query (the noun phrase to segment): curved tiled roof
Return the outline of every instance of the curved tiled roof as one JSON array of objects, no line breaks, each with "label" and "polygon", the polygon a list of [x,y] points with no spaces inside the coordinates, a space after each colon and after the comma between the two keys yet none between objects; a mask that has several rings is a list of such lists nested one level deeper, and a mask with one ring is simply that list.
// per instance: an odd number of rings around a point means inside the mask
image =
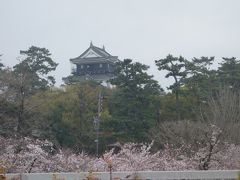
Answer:
[{"label": "curved tiled roof", "polygon": [[[70,59],[70,61],[74,64],[87,64],[98,63],[102,63],[106,62],[113,63],[119,60],[117,56],[113,56],[107,52],[106,53],[105,48],[100,48],[95,46],[91,43],[90,42],[90,47],[85,51],[78,57]],[[97,54],[98,57],[85,57],[85,55],[90,51],[92,51]]]},{"label": "curved tiled roof", "polygon": [[87,58],[83,58],[77,57],[79,58],[70,59],[70,61],[74,64],[85,64],[100,63],[108,62],[110,63],[114,63],[118,61],[118,57],[116,56],[108,56],[110,57],[105,58],[107,57],[97,57]]}]

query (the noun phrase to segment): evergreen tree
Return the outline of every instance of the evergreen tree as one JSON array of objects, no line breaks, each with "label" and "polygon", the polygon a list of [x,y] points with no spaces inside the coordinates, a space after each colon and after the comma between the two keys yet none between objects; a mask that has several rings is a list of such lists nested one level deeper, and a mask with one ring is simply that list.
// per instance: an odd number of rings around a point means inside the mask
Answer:
[{"label": "evergreen tree", "polygon": [[48,49],[44,48],[34,47],[36,46],[32,46],[26,51],[22,51],[21,49],[20,54],[22,55],[23,59],[20,63],[14,66],[14,72],[19,76],[23,78],[27,75],[28,82],[24,83],[30,86],[31,86],[31,90],[38,89],[43,89],[50,86],[55,84],[55,80],[54,77],[49,75],[50,72],[55,70],[58,64],[53,61],[51,57],[51,55]]},{"label": "evergreen tree", "polygon": [[11,88],[15,89],[16,93],[16,103],[18,107],[18,116],[17,114],[18,119],[16,128],[17,132],[21,131],[24,120],[25,110],[25,102],[28,97],[33,94],[38,90],[47,88],[55,83],[55,79],[51,76],[48,76],[50,72],[56,69],[57,65],[52,59],[50,52],[45,48],[41,48],[32,46],[26,51],[20,51],[21,56],[22,54],[23,59],[21,62],[13,67],[15,76],[15,81],[11,84]]},{"label": "evergreen tree", "polygon": [[183,82],[187,88],[188,92],[188,95],[190,95],[195,98],[198,105],[203,101],[206,101],[207,98],[213,89],[215,89],[217,85],[215,84],[217,83],[216,74],[214,70],[210,70],[210,68],[214,60],[214,57],[206,57],[196,58],[194,57],[190,63],[190,61],[186,61],[186,72],[187,76],[183,79]]},{"label": "evergreen tree", "polygon": [[240,87],[240,60],[238,60],[234,57],[230,58],[227,58],[223,57],[223,62],[219,64],[221,65],[218,70],[220,78],[222,84],[225,85],[233,87],[238,88]]},{"label": "evergreen tree", "polygon": [[148,131],[150,128],[156,121],[156,111],[154,111],[153,102],[153,97],[160,94],[161,90],[160,86],[158,85],[157,81],[153,80],[151,76],[146,73],[149,67],[140,63],[133,63],[131,59],[126,59],[122,62],[117,62],[116,74],[115,78],[111,80],[111,83],[117,87],[112,97],[109,102],[110,115],[112,116],[112,120],[109,123],[109,127],[112,131],[117,140],[122,141],[145,141],[148,135]]},{"label": "evergreen tree", "polygon": [[[0,61],[0,69],[1,71],[4,66],[1,62],[1,58]],[[0,54],[0,58],[2,55],[3,54]]]},{"label": "evergreen tree", "polygon": [[176,108],[175,106],[176,112],[176,116],[177,120],[181,120],[180,103],[179,98],[181,82],[182,80],[186,75],[186,71],[184,71],[185,63],[186,61],[182,56],[178,57],[173,57],[172,55],[168,55],[167,57],[163,59],[157,60],[155,62],[158,68],[159,71],[164,70],[168,71],[167,75],[165,77],[167,78],[172,77],[174,78],[174,82],[173,85],[172,85],[167,88],[173,90],[171,91],[175,94],[176,104]]}]

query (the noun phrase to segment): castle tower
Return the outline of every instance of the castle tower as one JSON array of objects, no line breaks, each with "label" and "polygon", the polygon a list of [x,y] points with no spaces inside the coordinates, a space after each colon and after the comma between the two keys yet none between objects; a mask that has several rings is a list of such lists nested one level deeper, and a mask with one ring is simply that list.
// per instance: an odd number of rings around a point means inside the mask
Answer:
[{"label": "castle tower", "polygon": [[105,82],[114,76],[113,75],[113,74],[115,66],[115,62],[119,61],[117,56],[113,56],[106,51],[104,46],[101,48],[94,46],[91,41],[89,48],[85,51],[78,57],[70,59],[70,61],[72,65],[72,72],[73,76],[74,76],[80,80],[89,80],[91,79],[100,82]]}]

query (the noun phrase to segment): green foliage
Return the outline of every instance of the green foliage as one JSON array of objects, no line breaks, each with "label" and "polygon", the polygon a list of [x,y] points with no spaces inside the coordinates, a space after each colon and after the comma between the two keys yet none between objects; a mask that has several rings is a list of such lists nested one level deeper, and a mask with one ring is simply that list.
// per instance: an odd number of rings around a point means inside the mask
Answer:
[{"label": "green foliage", "polygon": [[[23,60],[12,69],[4,67],[0,62],[0,134],[9,135],[13,130],[17,130],[21,135],[28,135],[40,138],[49,138],[58,145],[71,148],[76,152],[87,151],[94,154],[96,146],[95,142],[96,134],[93,123],[93,117],[98,116],[98,93],[102,92],[103,98],[102,109],[100,119],[100,140],[99,152],[104,152],[110,143],[121,142],[145,142],[154,138],[160,147],[166,142],[171,142],[180,146],[183,140],[189,142],[200,141],[204,138],[201,133],[201,129],[207,129],[207,124],[198,120],[215,119],[222,122],[217,126],[226,128],[223,132],[234,142],[238,142],[240,133],[236,133],[239,128],[238,115],[239,103],[239,96],[233,95],[238,91],[240,84],[240,61],[235,58],[224,58],[218,70],[210,70],[215,57],[207,57],[193,58],[190,62],[182,57],[176,57],[169,55],[165,58],[155,61],[156,65],[160,71],[167,70],[166,78],[174,78],[174,83],[168,87],[172,92],[164,93],[159,84],[147,72],[149,66],[127,59],[116,63],[115,77],[109,81],[114,85],[113,89],[106,88],[94,81],[81,81],[75,76],[68,76],[65,80],[65,86],[61,88],[54,88],[55,79],[49,75],[58,65],[52,60],[50,52],[46,49],[33,46],[25,51],[20,51]],[[221,94],[221,87],[226,87],[231,89],[234,93],[230,91]],[[213,105],[208,106],[210,98]]]},{"label": "green foliage", "polygon": [[169,72],[165,75],[166,78],[173,77],[175,81],[175,83],[168,88],[170,89],[174,89],[179,87],[180,86],[179,82],[181,79],[182,78],[186,76],[186,73],[183,68],[185,67],[185,61],[186,61],[182,56],[178,57],[173,57],[172,55],[168,55],[166,58],[158,60],[155,61],[156,65],[158,68],[158,70],[165,70]]},{"label": "green foliage", "polygon": [[0,130],[0,134],[6,136],[11,135],[14,130],[14,124],[16,123],[15,119],[16,120],[17,109],[16,105],[12,102],[7,101],[5,98],[0,97],[0,124],[1,122]]},{"label": "green foliage", "polygon": [[[188,119],[195,120],[197,115],[198,109],[200,107],[196,107],[196,100],[194,96],[191,96],[189,95],[187,90],[183,88],[181,88],[180,92],[179,103],[181,106],[179,107],[179,111],[180,109],[182,119]],[[176,100],[175,98],[175,94],[173,94],[170,92],[166,94],[162,96],[161,96],[159,101],[161,102],[160,109],[160,119],[159,123],[161,123],[167,121],[174,121],[176,120],[175,107]]]},{"label": "green foliage", "polygon": [[167,77],[165,78],[173,77],[175,82],[170,86],[168,88],[169,90],[170,88],[175,95],[176,102],[175,107],[176,115],[176,119],[179,120],[182,118],[181,115],[182,114],[180,110],[179,94],[180,92],[181,81],[186,75],[186,71],[184,71],[186,61],[182,56],[178,57],[175,57],[171,55],[168,55],[166,58],[158,60],[155,61],[156,65],[160,71],[163,70],[169,71],[168,72],[165,77]]},{"label": "green foliage", "polygon": [[57,64],[50,58],[50,54],[48,50],[44,48],[40,48],[33,46],[26,51],[19,51],[22,56],[22,61],[18,64],[13,67],[13,70],[9,68],[5,68],[0,71],[0,97],[1,105],[4,104],[4,107],[0,109],[1,113],[0,117],[3,117],[3,122],[8,125],[8,130],[13,128],[17,133],[23,133],[28,134],[31,123],[32,110],[34,109],[35,105],[29,103],[29,98],[33,95],[40,90],[43,90],[55,83],[54,77],[47,75],[52,71],[56,69]]},{"label": "green foliage", "polygon": [[220,80],[222,84],[222,85],[235,87],[238,88],[240,87],[240,60],[238,60],[234,57],[230,58],[223,58],[223,62],[219,64],[221,65],[218,70],[220,76]]},{"label": "green foliage", "polygon": [[117,140],[122,141],[145,141],[148,135],[148,131],[152,125],[156,122],[156,113],[154,105],[152,102],[154,96],[160,95],[161,89],[157,82],[149,75],[146,72],[149,67],[145,65],[138,63],[132,63],[132,60],[126,59],[122,62],[118,62],[116,70],[116,77],[110,82],[117,87],[112,96],[109,102],[109,108],[112,119],[108,124],[104,124],[112,131],[112,134]]},{"label": "green foliage", "polygon": [[35,113],[36,114],[35,118],[38,120],[36,125],[39,129],[40,136],[48,137],[50,133],[53,139],[58,142],[61,146],[65,146],[73,148],[77,152],[81,152],[82,150],[86,150],[92,153],[95,151],[95,132],[93,124],[93,117],[97,115],[97,98],[101,87],[94,84],[90,82],[86,82],[79,84],[75,85],[65,86],[63,90],[46,91],[35,95],[32,99],[32,103],[40,104]]},{"label": "green foliage", "polygon": [[20,53],[23,57],[23,60],[18,64],[14,66],[14,76],[13,80],[11,84],[8,88],[14,89],[16,96],[15,100],[18,107],[17,116],[17,123],[16,128],[17,132],[23,131],[24,133],[26,128],[29,128],[25,125],[30,124],[26,122],[32,112],[28,110],[33,108],[31,107],[27,110],[26,102],[28,98],[39,90],[45,89],[55,83],[55,79],[51,76],[47,75],[52,71],[56,69],[57,65],[51,58],[49,51],[45,48],[41,48],[32,46],[26,51],[20,51]]},{"label": "green foliage", "polygon": [[[3,63],[0,62],[0,72],[2,70],[4,66]],[[0,58],[2,56],[0,53]],[[1,58],[0,60],[1,62]]]},{"label": "green foliage", "polygon": [[14,66],[14,71],[17,75],[18,76],[27,76],[28,81],[32,88],[36,88],[38,89],[45,88],[51,85],[55,85],[55,80],[52,76],[48,75],[50,72],[55,70],[58,64],[54,62],[50,56],[52,56],[51,55],[48,49],[44,48],[34,47],[36,46],[32,46],[26,51],[20,51],[20,53],[23,57],[23,60],[18,64]]},{"label": "green foliage", "polygon": [[15,77],[11,69],[6,68],[1,70],[0,71],[0,125],[1,123],[0,130],[0,134],[3,135],[8,135],[15,130],[14,129],[16,123],[16,119],[18,110],[18,106],[15,100],[16,100],[16,92],[14,87],[13,89],[13,84],[16,82]]},{"label": "green foliage", "polygon": [[209,94],[214,90],[217,85],[217,82],[215,76],[216,76],[216,72],[214,70],[210,70],[210,68],[214,60],[214,57],[209,57],[211,58],[206,57],[202,57],[200,58],[193,58],[191,62],[189,60],[186,64],[186,71],[188,76],[183,79],[183,83],[184,83],[188,90],[189,95],[190,95],[195,97],[198,104],[200,104],[202,101],[206,101]]}]

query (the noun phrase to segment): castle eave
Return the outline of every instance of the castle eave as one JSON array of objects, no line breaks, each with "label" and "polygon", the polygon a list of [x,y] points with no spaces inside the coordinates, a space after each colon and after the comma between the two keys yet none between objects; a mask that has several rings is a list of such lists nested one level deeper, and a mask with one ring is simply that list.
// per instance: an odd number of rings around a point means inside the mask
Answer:
[{"label": "castle eave", "polygon": [[118,61],[117,56],[113,56],[106,58],[101,57],[95,58],[97,57],[91,58],[78,58],[70,59],[70,63],[71,62],[74,64],[88,64],[103,63],[114,63]]}]

